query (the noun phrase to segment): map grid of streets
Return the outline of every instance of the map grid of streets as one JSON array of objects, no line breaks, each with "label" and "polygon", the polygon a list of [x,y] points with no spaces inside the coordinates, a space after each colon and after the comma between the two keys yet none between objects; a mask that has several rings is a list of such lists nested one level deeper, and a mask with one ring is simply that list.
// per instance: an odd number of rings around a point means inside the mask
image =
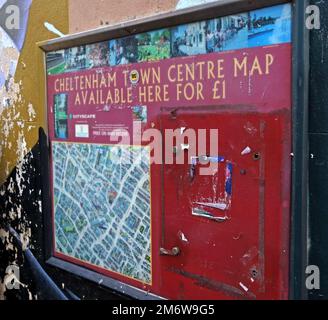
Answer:
[{"label": "map grid of streets", "polygon": [[150,192],[150,160],[149,147],[88,144],[53,142],[52,147],[55,230],[55,239],[56,251],[79,260],[134,279],[147,284],[151,283],[151,235],[150,227],[151,223]]}]

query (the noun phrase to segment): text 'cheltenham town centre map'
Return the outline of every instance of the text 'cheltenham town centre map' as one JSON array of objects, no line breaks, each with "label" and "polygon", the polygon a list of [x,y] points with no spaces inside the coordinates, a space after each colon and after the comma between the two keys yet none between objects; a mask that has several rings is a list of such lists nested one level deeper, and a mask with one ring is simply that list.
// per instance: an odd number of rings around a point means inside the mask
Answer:
[{"label": "text 'cheltenham town centre map'", "polygon": [[99,145],[93,144],[76,144],[53,142],[53,157],[54,183],[53,187],[55,198],[54,204],[55,222],[55,243],[57,252],[93,265],[130,277],[148,284],[151,283],[150,202],[150,164],[148,147]]}]

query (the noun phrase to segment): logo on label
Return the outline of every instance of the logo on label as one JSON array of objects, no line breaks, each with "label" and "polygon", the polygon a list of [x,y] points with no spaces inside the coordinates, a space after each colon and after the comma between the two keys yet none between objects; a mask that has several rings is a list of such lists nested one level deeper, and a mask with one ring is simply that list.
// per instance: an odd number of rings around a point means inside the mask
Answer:
[{"label": "logo on label", "polygon": [[78,138],[89,138],[89,125],[81,124],[76,124],[75,127],[75,136]]},{"label": "logo on label", "polygon": [[136,70],[132,70],[130,73],[130,82],[133,84],[137,84],[139,81],[139,72]]}]

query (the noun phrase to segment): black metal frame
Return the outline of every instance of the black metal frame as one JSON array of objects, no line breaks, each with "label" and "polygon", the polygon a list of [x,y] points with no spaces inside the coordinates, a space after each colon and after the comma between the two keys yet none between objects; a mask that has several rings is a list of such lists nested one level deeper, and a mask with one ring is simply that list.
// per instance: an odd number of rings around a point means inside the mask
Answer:
[{"label": "black metal frame", "polygon": [[309,77],[310,63],[309,53],[310,49],[309,44],[309,30],[307,30],[305,23],[305,14],[306,8],[309,4],[309,0],[294,0],[293,31],[293,85],[292,89],[293,105],[293,152],[292,173],[291,216],[290,271],[290,299],[308,299],[307,290],[305,286],[305,270],[308,263],[308,230],[309,226],[308,215],[309,192],[308,188],[309,168],[309,144],[308,129],[309,123],[308,119],[309,107]]},{"label": "black metal frame", "polygon": [[67,296],[66,296],[54,282],[45,271],[35,257],[29,248],[24,249],[19,235],[13,228],[8,225],[6,228],[7,230],[13,238],[15,244],[19,251],[23,253],[25,258],[28,263],[30,267],[31,272],[35,281],[42,290],[41,290],[48,300],[68,300]]},{"label": "black metal frame", "polygon": [[[214,2],[209,4],[158,15],[143,19],[128,22],[113,26],[101,28],[79,34],[70,35],[37,44],[45,53],[51,51],[118,38],[151,30],[204,20],[252,10],[275,5],[292,2],[294,10],[293,21],[293,87],[292,91],[293,103],[293,149],[292,186],[291,241],[290,245],[291,251],[290,262],[290,298],[298,299],[305,298],[304,289],[304,273],[303,268],[307,260],[307,198],[308,194],[307,185],[308,140],[307,136],[308,100],[308,83],[309,51],[307,30],[298,26],[304,24],[306,0],[224,0],[218,3]],[[41,176],[42,182],[42,191],[45,233],[44,237],[46,258],[46,263],[50,266],[59,268],[96,283],[102,281],[101,285],[134,298],[149,300],[162,298],[148,293],[126,284],[90,270],[62,260],[53,256],[52,239],[52,198],[50,194],[50,187],[49,148],[47,136],[40,130],[41,160],[43,164]]]}]

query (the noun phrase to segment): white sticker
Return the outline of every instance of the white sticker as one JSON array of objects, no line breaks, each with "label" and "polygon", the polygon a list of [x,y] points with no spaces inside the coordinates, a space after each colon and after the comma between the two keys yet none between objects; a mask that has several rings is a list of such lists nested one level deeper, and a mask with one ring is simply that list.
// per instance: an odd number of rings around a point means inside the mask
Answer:
[{"label": "white sticker", "polygon": [[78,138],[89,138],[89,125],[85,124],[76,124],[75,127],[75,136]]}]

